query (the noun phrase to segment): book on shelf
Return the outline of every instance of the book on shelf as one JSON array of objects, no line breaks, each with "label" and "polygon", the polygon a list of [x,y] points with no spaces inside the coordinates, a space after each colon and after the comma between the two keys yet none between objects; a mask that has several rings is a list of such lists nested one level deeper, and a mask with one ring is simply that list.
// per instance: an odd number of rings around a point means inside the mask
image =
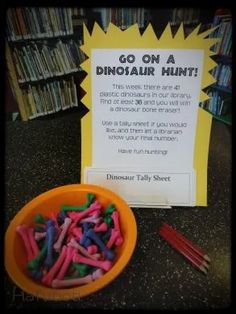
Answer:
[{"label": "book on shelf", "polygon": [[15,41],[25,39],[34,39],[47,37],[62,36],[73,34],[72,12],[71,8],[57,8],[49,7],[51,8],[25,7],[20,8],[12,8],[7,10],[7,34],[8,40]]},{"label": "book on shelf", "polygon": [[71,39],[68,43],[58,40],[53,44],[48,46],[47,42],[38,42],[32,41],[26,45],[22,45],[21,47],[13,47],[13,57],[15,64],[19,83],[23,83],[29,81],[36,81],[41,79],[45,79],[49,77],[57,76],[79,71],[79,64],[83,62],[86,57],[79,51],[79,47],[76,47],[76,43]]},{"label": "book on shelf", "polygon": [[105,32],[106,31],[110,22],[117,26],[121,29],[124,30],[128,28],[130,26],[136,23],[137,23],[139,28],[143,28],[146,27],[148,10],[144,8],[119,8],[121,7],[115,8],[105,8],[101,7],[97,8],[93,8],[94,12],[99,14],[100,16],[99,20],[101,21],[101,26]]},{"label": "book on shelf", "polygon": [[226,65],[221,63],[219,63],[217,67],[216,67],[212,73],[212,74],[215,78],[217,82],[217,86],[222,87],[228,88],[230,91],[231,87],[231,80],[232,74],[231,67],[230,65]]},{"label": "book on shelf", "polygon": [[207,92],[209,97],[211,97],[209,99],[201,103],[200,102],[200,107],[201,107],[212,113],[213,115],[220,116],[221,116],[232,113],[231,112],[231,105],[232,99],[231,101],[231,96],[225,96],[217,90],[211,90]]},{"label": "book on shelf", "polygon": [[195,24],[199,22],[200,13],[200,9],[192,8],[174,8],[172,11],[170,23],[173,26],[178,25],[182,22],[185,24]]},{"label": "book on shelf", "polygon": [[232,102],[231,97],[232,75],[231,61],[232,49],[232,17],[230,11],[222,9],[216,11],[211,27],[219,26],[215,30],[210,36],[212,38],[217,37],[221,40],[211,48],[216,54],[212,57],[218,64],[212,72],[212,74],[216,80],[216,83],[211,86],[206,92],[210,98],[204,102],[199,105],[208,111],[213,114],[213,116],[227,124],[231,124],[231,110]]},{"label": "book on shelf", "polygon": [[78,106],[78,100],[77,96],[76,87],[73,77],[69,79],[65,79],[35,86],[28,85],[28,88],[22,91],[25,108],[29,119],[57,112],[61,110],[65,110],[69,108],[76,107]]},{"label": "book on shelf", "polygon": [[230,56],[231,55],[232,43],[232,19],[231,12],[227,10],[217,10],[212,24],[212,27],[219,27],[209,36],[213,38],[216,37],[221,39],[219,42],[214,45],[213,50],[215,52],[220,55],[226,56]]},{"label": "book on shelf", "polygon": [[84,8],[72,8],[72,20],[73,28],[75,28],[79,26],[81,26],[84,24],[82,23],[87,23],[86,13]]}]

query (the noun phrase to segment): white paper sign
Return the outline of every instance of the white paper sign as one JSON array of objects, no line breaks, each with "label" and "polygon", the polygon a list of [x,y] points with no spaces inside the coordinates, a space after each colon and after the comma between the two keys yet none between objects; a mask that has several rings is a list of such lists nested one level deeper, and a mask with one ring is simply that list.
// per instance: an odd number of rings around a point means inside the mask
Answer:
[{"label": "white paper sign", "polygon": [[[173,169],[172,173],[186,173],[191,174],[191,179],[194,175],[193,166],[195,135],[201,82],[203,59],[203,50],[199,49],[93,49],[91,59],[92,83],[92,168],[104,168],[104,173],[108,173],[105,169],[119,168],[119,171],[126,171],[129,167],[142,168],[148,173],[150,169]],[[185,181],[185,176],[178,176],[174,179],[161,186],[161,191],[168,199],[167,203],[178,204],[178,197],[175,202],[170,201],[171,195],[170,191],[174,185]],[[189,197],[189,188],[193,194],[195,190],[191,185],[184,193],[180,203],[184,204],[187,199],[187,204],[191,206],[196,196]],[[141,184],[144,190],[151,187],[144,182],[135,185],[136,191]],[[93,183],[97,180],[94,175],[88,175],[88,182]],[[126,198],[130,203],[132,201],[127,194]],[[112,182],[120,186],[119,180]],[[187,181],[192,185],[193,180]]]}]

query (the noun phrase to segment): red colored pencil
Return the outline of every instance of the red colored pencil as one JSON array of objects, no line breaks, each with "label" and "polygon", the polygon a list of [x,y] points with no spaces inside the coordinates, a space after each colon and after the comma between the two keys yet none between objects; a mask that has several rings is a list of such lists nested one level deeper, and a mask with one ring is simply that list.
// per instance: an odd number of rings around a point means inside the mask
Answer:
[{"label": "red colored pencil", "polygon": [[172,232],[177,237],[181,240],[193,250],[200,256],[204,258],[207,262],[209,262],[211,261],[208,255],[200,248],[196,245],[194,244],[189,240],[182,234],[178,231],[176,230],[171,226],[166,223],[163,223],[162,227],[166,228]]},{"label": "red colored pencil", "polygon": [[197,259],[199,263],[200,263],[205,267],[208,269],[209,269],[209,266],[206,260],[201,256],[194,251],[196,250],[194,250],[179,238],[170,230],[169,229],[162,226],[160,229],[160,231],[165,233],[166,235],[167,233],[168,238],[173,239],[176,243],[177,241],[178,246],[182,247],[188,253],[192,256],[193,255],[195,259]]},{"label": "red colored pencil", "polygon": [[173,236],[167,229],[161,228],[159,232],[159,233],[167,242],[169,244],[178,252],[184,256],[191,264],[206,274],[207,274],[208,266],[206,262],[197,255],[196,255],[194,251],[191,251],[191,249],[186,247],[183,242]]}]

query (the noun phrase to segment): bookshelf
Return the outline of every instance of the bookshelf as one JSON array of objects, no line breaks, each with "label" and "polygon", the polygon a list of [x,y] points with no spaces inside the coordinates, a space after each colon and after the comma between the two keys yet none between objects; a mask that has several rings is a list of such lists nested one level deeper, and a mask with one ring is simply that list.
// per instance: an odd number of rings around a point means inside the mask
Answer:
[{"label": "bookshelf", "polygon": [[124,30],[134,23],[137,23],[139,28],[142,29],[147,25],[148,21],[150,18],[150,12],[148,9],[136,7],[134,8],[130,8],[114,7],[108,8],[101,7],[97,8],[92,8],[93,15],[97,17],[96,19],[98,23],[102,28],[105,31],[107,31],[108,26],[110,22],[111,22],[117,26],[121,29]]},{"label": "bookshelf", "polygon": [[82,43],[81,36],[77,30],[85,19],[84,9],[74,8],[60,8],[23,7],[19,8],[10,8],[7,10],[6,37],[6,57],[7,71],[11,87],[18,105],[19,110],[22,120],[25,121],[74,107],[78,107],[78,83],[80,72],[81,74],[80,64],[85,58],[79,47]]},{"label": "bookshelf", "polygon": [[163,31],[168,23],[170,23],[171,29],[174,36],[182,22],[184,25],[185,36],[188,36],[197,25],[201,22],[202,24],[201,30],[206,25],[205,14],[211,15],[211,12],[202,12],[199,8],[183,7],[174,8],[156,8],[150,9],[150,14],[151,16],[150,21],[156,34],[158,38],[161,36]]},{"label": "bookshelf", "polygon": [[215,12],[215,15],[212,23],[212,27],[219,26],[213,33],[210,37],[217,37],[221,38],[219,42],[213,46],[213,50],[215,54],[212,58],[219,64],[215,67],[211,74],[216,78],[216,83],[209,87],[206,91],[210,98],[210,99],[200,104],[200,106],[212,114],[214,118],[228,125],[232,125],[232,117],[231,113],[232,103],[232,69],[231,65],[232,59],[232,20],[231,11],[224,9],[220,9]]}]

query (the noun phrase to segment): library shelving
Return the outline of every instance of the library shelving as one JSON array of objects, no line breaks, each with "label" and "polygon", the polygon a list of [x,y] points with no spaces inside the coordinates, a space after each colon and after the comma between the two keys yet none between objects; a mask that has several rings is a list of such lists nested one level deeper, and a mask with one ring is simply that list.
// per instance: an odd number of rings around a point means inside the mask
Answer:
[{"label": "library shelving", "polygon": [[76,37],[74,30],[78,25],[78,21],[83,22],[84,17],[84,13],[83,9],[66,8],[21,7],[19,8],[9,8],[7,12],[6,35],[6,58],[8,77],[14,94],[18,104],[20,114],[23,121],[50,114],[63,110],[78,106],[78,89],[77,79],[81,71],[80,64],[85,58],[79,47],[82,43],[81,39]]},{"label": "library shelving", "polygon": [[213,116],[215,118],[229,125],[233,124],[232,123],[232,109],[232,69],[231,65],[232,55],[232,20],[231,11],[224,9],[220,9],[215,12],[215,15],[212,23],[212,27],[217,27],[211,36],[211,37],[215,37],[220,38],[220,41],[214,45],[213,50],[215,53],[215,55],[211,57],[216,61],[218,65],[213,69],[212,74],[216,81],[213,85],[209,87],[206,91],[211,98],[200,104],[200,106],[210,112]]}]

